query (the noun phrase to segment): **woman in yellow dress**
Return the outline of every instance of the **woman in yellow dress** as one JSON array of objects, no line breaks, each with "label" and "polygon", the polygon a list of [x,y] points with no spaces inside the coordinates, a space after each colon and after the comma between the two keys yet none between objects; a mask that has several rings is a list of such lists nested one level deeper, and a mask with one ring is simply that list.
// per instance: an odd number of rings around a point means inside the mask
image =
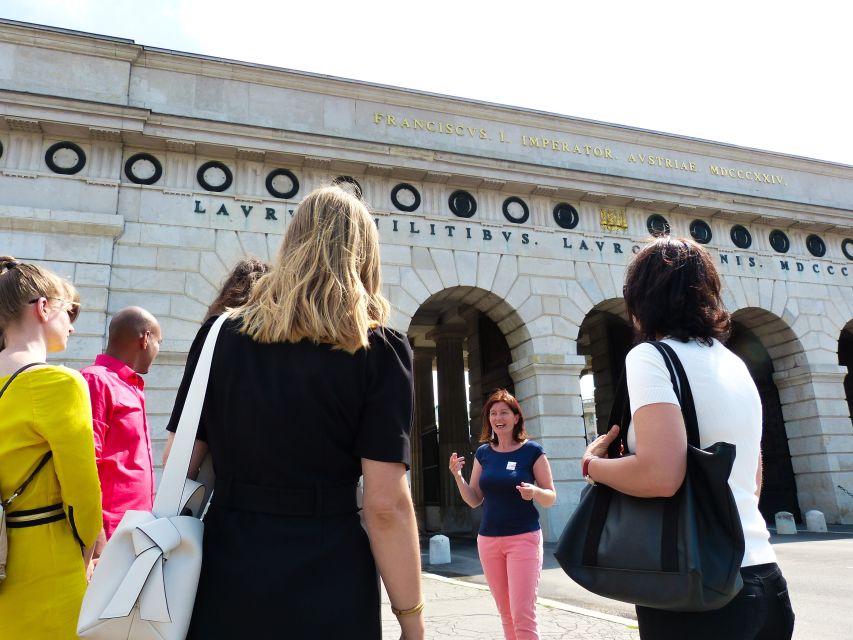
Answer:
[{"label": "woman in yellow dress", "polygon": [[21,494],[7,508],[8,556],[5,581],[0,582],[0,639],[41,639],[60,640],[76,638],[76,624],[86,583],[85,554],[102,528],[100,489],[95,461],[90,402],[86,383],[76,370],[44,364],[48,353],[64,350],[79,308],[78,295],[72,284],[43,268],[0,256],[0,389],[17,370],[32,363],[40,363],[19,373],[0,397],[0,497],[7,501],[50,451],[52,455]]}]

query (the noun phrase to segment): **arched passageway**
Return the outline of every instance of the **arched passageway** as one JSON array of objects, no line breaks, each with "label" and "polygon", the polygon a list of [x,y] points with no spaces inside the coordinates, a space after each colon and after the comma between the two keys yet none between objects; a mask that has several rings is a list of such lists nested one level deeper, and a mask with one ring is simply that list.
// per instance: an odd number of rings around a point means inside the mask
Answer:
[{"label": "arched passageway", "polygon": [[848,406],[848,411],[851,418],[851,423],[853,423],[853,320],[851,320],[840,333],[838,344],[838,353],[839,365],[847,367],[847,373],[844,379],[844,387],[845,395]]},{"label": "arched passageway", "polygon": [[514,311],[492,293],[467,287],[456,287],[441,291],[424,302],[413,316],[408,331],[408,336],[413,347],[416,411],[412,440],[412,491],[422,531],[464,534],[477,532],[479,512],[470,510],[462,501],[447,468],[447,459],[453,451],[466,457],[466,475],[470,472],[481,431],[480,409],[485,398],[496,388],[514,389],[509,372],[512,356],[504,330],[524,330]]},{"label": "arched passageway", "polygon": [[795,476],[781,397],[774,378],[779,371],[791,368],[803,353],[802,347],[788,326],[779,318],[764,310],[756,308],[746,308],[733,313],[732,334],[726,345],[746,363],[761,397],[763,422],[761,447],[763,464],[763,481],[759,508],[766,521],[773,522],[776,512],[785,511],[792,513],[797,521],[802,521]]},{"label": "arched passageway", "polygon": [[[607,423],[613,399],[615,388],[624,370],[625,357],[633,344],[633,332],[626,318],[624,300],[614,299],[601,303],[592,309],[583,320],[578,337],[578,354],[586,357],[586,366],[581,375],[592,375],[594,388],[594,403],[592,407],[585,401],[585,413],[594,406],[595,433],[605,433],[609,427]],[[588,425],[591,421],[591,416],[584,415]],[[588,438],[592,435],[588,426],[587,431]]]}]

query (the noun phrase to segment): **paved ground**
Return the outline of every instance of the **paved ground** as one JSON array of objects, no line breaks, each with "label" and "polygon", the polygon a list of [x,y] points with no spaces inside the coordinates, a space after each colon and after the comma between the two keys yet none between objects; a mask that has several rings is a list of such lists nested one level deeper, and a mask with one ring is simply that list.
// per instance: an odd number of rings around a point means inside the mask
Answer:
[{"label": "paved ground", "polygon": [[[787,580],[797,618],[794,640],[853,640],[853,626],[850,620],[853,603],[853,527],[830,527],[835,530],[823,535],[801,532],[795,536],[772,536],[771,540]],[[427,638],[442,638],[451,635],[461,638],[502,638],[498,616],[489,592],[466,593],[466,586],[473,591],[486,588],[474,541],[469,539],[451,539],[452,564],[429,566],[428,545],[424,546],[423,562],[426,573],[424,583],[430,607]],[[633,606],[593,595],[571,581],[558,566],[553,557],[553,544],[546,544],[540,599],[543,638],[639,638],[638,633],[630,627],[635,619]],[[453,582],[438,582],[431,573],[453,578]],[[389,629],[387,638],[397,637]]]},{"label": "paved ground", "polygon": [[[500,620],[490,593],[484,586],[431,574],[426,572],[423,576],[423,588],[426,602],[425,617],[428,640],[440,638],[498,640],[503,638]],[[538,609],[538,616],[541,637],[545,640],[557,640],[565,638],[573,638],[595,640],[638,640],[639,636],[633,621],[579,610],[561,603],[540,598]],[[399,636],[399,627],[390,611],[387,597],[383,597],[383,640],[396,640]]]}]

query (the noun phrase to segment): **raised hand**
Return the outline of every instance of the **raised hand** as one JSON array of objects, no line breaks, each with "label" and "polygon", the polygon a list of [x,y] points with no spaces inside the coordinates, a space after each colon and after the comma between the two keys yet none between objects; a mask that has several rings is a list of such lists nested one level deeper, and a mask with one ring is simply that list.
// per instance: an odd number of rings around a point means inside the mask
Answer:
[{"label": "raised hand", "polygon": [[465,461],[464,457],[457,456],[457,452],[453,452],[450,458],[449,464],[449,468],[450,472],[454,475],[461,475],[461,471],[464,465]]}]

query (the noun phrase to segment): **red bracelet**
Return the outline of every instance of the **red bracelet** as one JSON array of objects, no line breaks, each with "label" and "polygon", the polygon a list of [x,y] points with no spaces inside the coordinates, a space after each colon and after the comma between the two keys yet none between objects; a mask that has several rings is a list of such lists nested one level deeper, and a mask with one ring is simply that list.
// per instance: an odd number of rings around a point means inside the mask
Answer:
[{"label": "red bracelet", "polygon": [[585,477],[589,477],[588,468],[589,468],[589,464],[592,458],[591,457],[583,460],[582,467],[582,477],[587,478]]}]

